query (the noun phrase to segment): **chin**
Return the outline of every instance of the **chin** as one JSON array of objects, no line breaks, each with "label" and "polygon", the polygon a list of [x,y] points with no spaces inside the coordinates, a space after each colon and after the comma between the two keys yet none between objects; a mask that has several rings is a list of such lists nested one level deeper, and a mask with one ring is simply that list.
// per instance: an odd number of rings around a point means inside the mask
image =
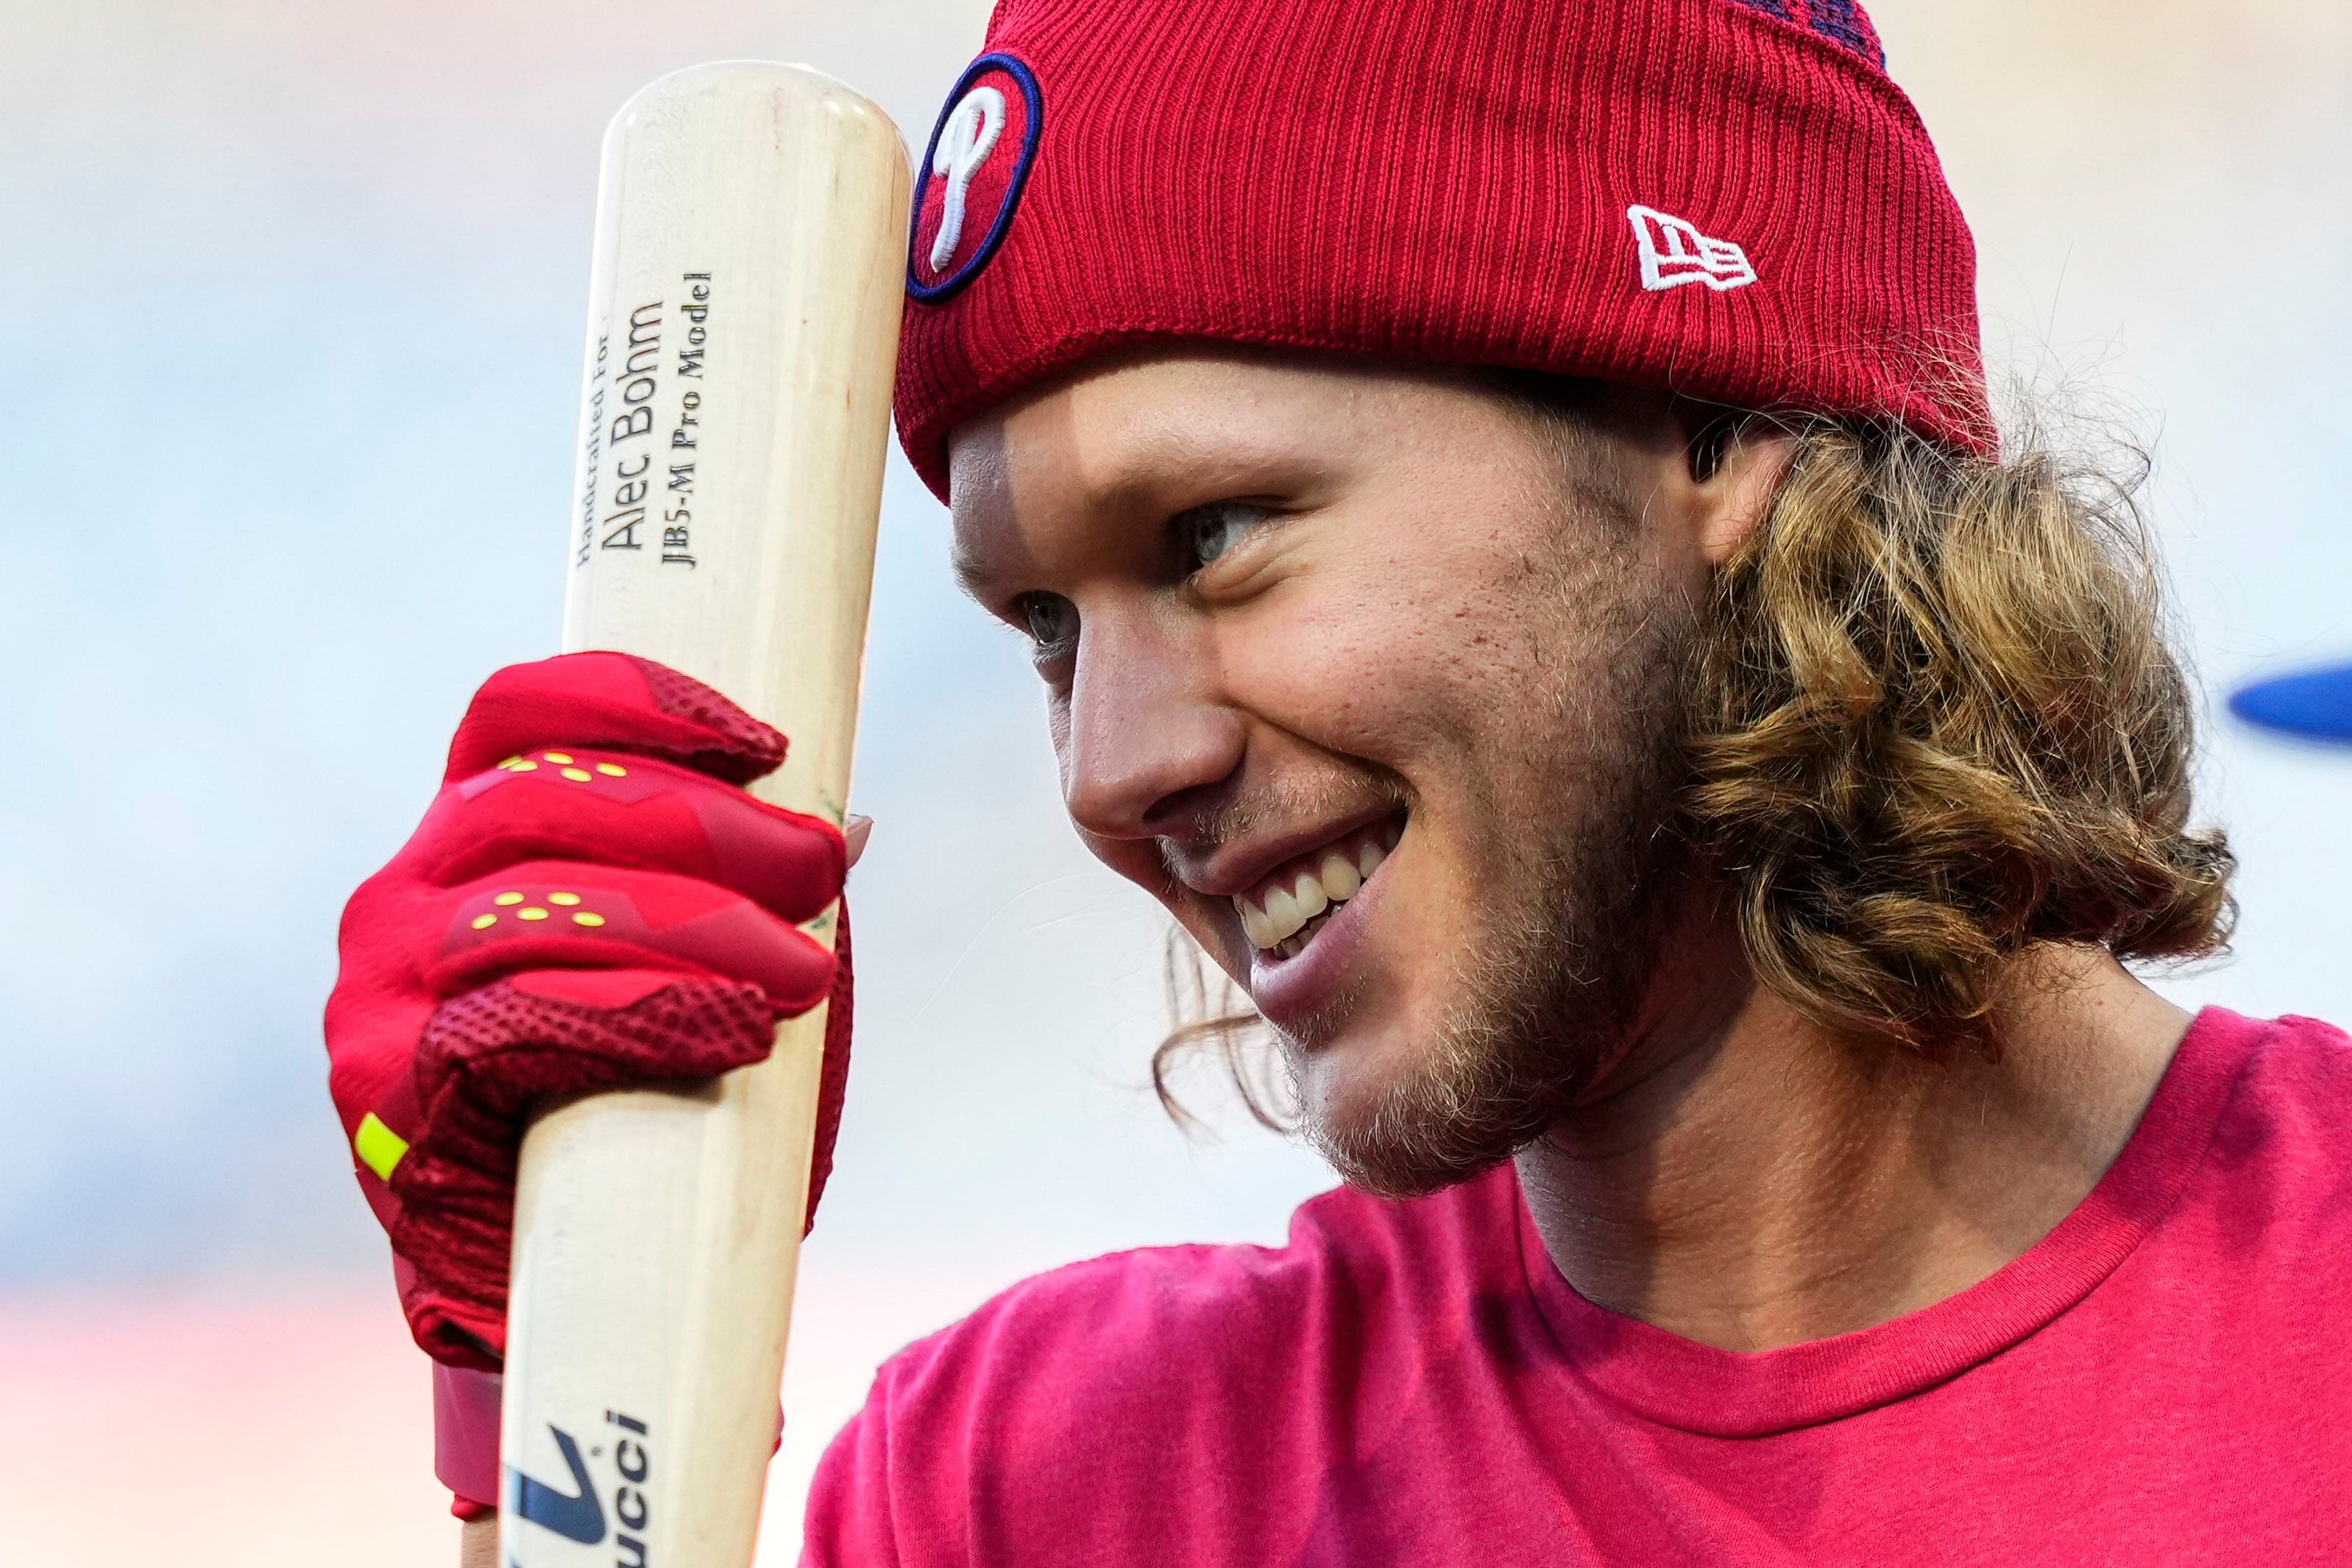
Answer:
[{"label": "chin", "polygon": [[1383,1197],[1422,1197],[1473,1176],[1500,1162],[1539,1129],[1548,1113],[1501,1114],[1496,1094],[1506,1075],[1444,1027],[1363,1027],[1341,1030],[1308,1049],[1285,1040],[1303,1134],[1349,1184]]}]

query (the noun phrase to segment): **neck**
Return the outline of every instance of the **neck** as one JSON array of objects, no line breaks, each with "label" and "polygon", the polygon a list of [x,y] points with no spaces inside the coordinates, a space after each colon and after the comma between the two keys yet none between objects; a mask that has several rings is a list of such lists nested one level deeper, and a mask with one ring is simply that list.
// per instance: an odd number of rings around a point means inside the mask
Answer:
[{"label": "neck", "polygon": [[1993,1022],[2004,1046],[1997,1059],[1969,1049],[1929,1056],[1883,1041],[1843,1040],[1782,1005],[1712,943],[1688,943],[1684,969],[1658,989],[1684,999],[1674,1016],[1654,1018],[1605,1088],[1518,1155],[1520,1180],[1546,1249],[1567,1280],[1591,1301],[1706,1344],[1750,1352],[1853,1333],[1933,1304],[1979,1282],[2034,1245],[2087,1195],[2124,1147],[2188,1027],[2189,1015],[2156,995],[2100,950],[2039,951],[2018,960]]}]

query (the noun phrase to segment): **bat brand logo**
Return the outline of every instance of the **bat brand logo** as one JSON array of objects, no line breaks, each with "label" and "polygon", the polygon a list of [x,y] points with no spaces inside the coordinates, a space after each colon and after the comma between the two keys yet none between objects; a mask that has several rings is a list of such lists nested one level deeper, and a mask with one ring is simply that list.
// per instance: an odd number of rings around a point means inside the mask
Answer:
[{"label": "bat brand logo", "polygon": [[1654,292],[1672,289],[1691,283],[1703,283],[1712,291],[1722,292],[1755,284],[1759,277],[1745,249],[1736,243],[1706,235],[1689,222],[1637,204],[1626,211],[1636,239],[1643,289]]},{"label": "bat brand logo", "polygon": [[[533,1478],[510,1463],[506,1468],[506,1510],[512,1515],[580,1545],[597,1545],[606,1539],[608,1528],[604,1502],[576,1438],[551,1422],[548,1428],[570,1476],[569,1492]],[[625,1433],[613,1442],[612,1463],[620,1479],[611,1493],[617,1568],[646,1568],[646,1544],[640,1534],[650,1526],[650,1501],[644,1489],[652,1470],[646,1426],[631,1416],[608,1410],[604,1419]]]},{"label": "bat brand logo", "polygon": [[576,1441],[568,1432],[551,1425],[549,1429],[570,1472],[572,1490],[569,1494],[529,1476],[513,1465],[508,1465],[508,1511],[577,1543],[596,1544],[604,1539],[606,1527],[602,1506]]},{"label": "bat brand logo", "polygon": [[919,168],[908,256],[908,291],[919,303],[940,304],[971,283],[1003,243],[1036,154],[1043,120],[1041,91],[1029,67],[1013,55],[995,51],[974,61],[953,88]]}]

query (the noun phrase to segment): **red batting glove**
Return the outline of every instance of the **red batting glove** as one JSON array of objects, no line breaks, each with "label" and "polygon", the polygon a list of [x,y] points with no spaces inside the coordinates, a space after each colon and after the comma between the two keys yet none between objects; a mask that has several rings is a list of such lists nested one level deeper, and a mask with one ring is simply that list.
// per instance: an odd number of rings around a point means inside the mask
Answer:
[{"label": "red batting glove", "polygon": [[835,903],[845,870],[843,836],[829,823],[761,803],[739,788],[781,764],[786,740],[708,687],[649,660],[591,652],[502,669],[478,691],[452,744],[444,786],[414,837],[347,904],[341,933],[341,972],[325,1014],[331,1087],[365,1195],[390,1235],[402,1301],[416,1343],[442,1364],[492,1371],[502,1358],[515,1175],[521,1134],[535,1105],[551,1098],[663,1082],[709,1078],[766,1057],[775,1022],[830,999],[809,1207],[812,1217],[829,1168],[847,1069],[852,978],[845,915],[834,953],[796,928]]}]

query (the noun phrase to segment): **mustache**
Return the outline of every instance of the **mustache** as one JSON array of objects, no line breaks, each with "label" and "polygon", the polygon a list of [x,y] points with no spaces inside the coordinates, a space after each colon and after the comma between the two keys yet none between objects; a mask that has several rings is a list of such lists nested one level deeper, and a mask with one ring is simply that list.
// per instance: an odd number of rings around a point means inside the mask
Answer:
[{"label": "mustache", "polygon": [[1370,811],[1411,810],[1413,794],[1400,776],[1377,765],[1358,764],[1345,776],[1290,774],[1268,778],[1202,800],[1157,843],[1162,868],[1172,877],[1181,878],[1185,866],[1230,843],[1295,830],[1302,824],[1332,821]]}]

